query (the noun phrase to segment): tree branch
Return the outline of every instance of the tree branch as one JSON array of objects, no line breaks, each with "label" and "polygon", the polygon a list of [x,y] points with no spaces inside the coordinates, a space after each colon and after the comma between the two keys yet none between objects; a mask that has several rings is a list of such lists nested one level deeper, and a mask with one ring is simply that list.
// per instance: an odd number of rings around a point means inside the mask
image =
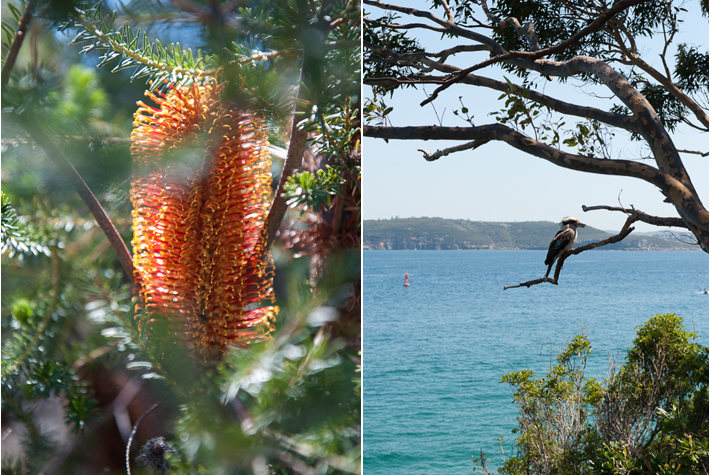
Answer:
[{"label": "tree branch", "polygon": [[[284,187],[288,179],[294,172],[300,168],[301,162],[306,148],[307,132],[298,126],[300,105],[301,102],[297,100],[294,114],[288,151],[274,199],[269,209],[269,211],[264,229],[265,245],[265,250],[268,251],[273,246],[278,230],[288,208],[284,194]],[[299,97],[300,99],[302,87],[299,87]],[[303,69],[302,67],[301,79],[303,80]]]},{"label": "tree branch", "polygon": [[378,27],[394,29],[413,29],[417,28],[426,29],[437,32],[442,33],[448,31],[444,28],[438,27],[431,25],[421,23],[399,24],[393,24],[385,23],[370,19],[366,18],[365,17],[364,21],[369,24]]},{"label": "tree branch", "polygon": [[[308,110],[307,91],[315,87],[318,94],[316,77],[322,74],[322,64],[326,49],[325,44],[326,35],[322,35],[322,40],[305,44],[301,69],[298,93],[295,103],[290,139],[286,158],[274,199],[270,207],[262,235],[265,243],[264,252],[268,252],[273,245],[279,228],[288,208],[284,194],[284,187],[289,177],[300,167],[306,147],[307,131],[299,126],[300,117],[307,117]],[[325,16],[325,10],[321,10],[320,16]]]},{"label": "tree branch", "polygon": [[530,52],[521,52],[515,51],[498,55],[463,70],[449,81],[435,90],[430,97],[421,104],[422,106],[436,99],[439,93],[456,83],[461,81],[466,75],[474,71],[496,63],[505,62],[514,59],[524,59],[531,61],[563,51],[570,46],[578,42],[581,38],[602,28],[606,22],[619,12],[638,4],[651,1],[652,0],[622,0],[617,3],[611,8],[602,14],[587,26],[571,37],[563,42],[551,47]]},{"label": "tree branch", "polygon": [[559,278],[564,262],[569,256],[578,254],[585,251],[621,241],[629,235],[635,228],[629,226],[638,219],[636,219],[630,216],[618,234],[601,241],[595,242],[566,251],[557,261],[554,277],[553,279],[547,278],[542,278],[510,286],[504,286],[504,290],[512,288],[526,287],[529,288],[533,285],[548,282],[558,286]]},{"label": "tree branch", "polygon": [[[511,140],[498,137],[492,140],[504,140],[519,149],[554,162],[561,166],[587,172],[624,175],[642,179],[657,185],[677,208],[679,215],[696,236],[706,252],[710,251],[710,241],[708,237],[708,212],[703,206],[670,136],[649,101],[618,72],[602,60],[585,56],[577,56],[567,61],[561,62],[543,59],[544,55],[559,53],[591,32],[614,26],[608,22],[614,19],[616,14],[630,7],[651,0],[621,0],[602,12],[588,25],[567,40],[552,47],[532,52],[506,51],[495,41],[475,35],[471,32],[459,34],[460,27],[448,23],[430,13],[409,8],[383,4],[379,1],[365,0],[367,4],[411,15],[427,18],[448,30],[450,34],[468,38],[484,46],[491,51],[493,58],[467,69],[447,70],[453,76],[447,82],[471,80],[476,77],[468,73],[476,68],[484,67],[494,61],[504,61],[508,64],[548,76],[567,77],[579,75],[590,75],[603,84],[631,111],[631,116],[614,117],[626,131],[633,129],[644,138],[655,158],[657,168],[631,170],[637,166],[626,161],[610,160],[611,168],[597,163],[582,164],[575,159],[573,164],[567,159],[573,156],[550,149],[543,151],[533,139],[516,139],[510,134],[501,130],[501,135],[507,135]],[[432,69],[443,71],[446,67],[419,54],[410,56],[410,61],[428,65]],[[484,138],[482,134],[462,134],[460,140],[475,140]],[[365,127],[365,135],[369,135],[370,127]],[[410,138],[444,138],[420,136]],[[422,105],[436,97],[435,93]],[[544,96],[534,99],[538,102]]]},{"label": "tree branch", "polygon": [[3,88],[8,82],[18,54],[26,35],[29,24],[32,17],[34,8],[37,3],[37,0],[29,0],[21,18],[6,57],[5,62],[2,68],[0,81]]},{"label": "tree branch", "polygon": [[[594,120],[641,135],[642,131],[640,123],[634,116],[604,111],[596,108],[565,102],[534,90],[515,84],[515,92],[512,92],[508,83],[469,73],[460,83],[487,88],[502,92],[512,93],[520,97],[524,97],[558,112]],[[390,87],[399,84],[407,84],[424,83],[441,84],[447,79],[443,77],[414,75],[402,78],[376,78],[364,79],[363,83],[367,85]],[[417,61],[431,68],[444,73],[459,73],[460,68],[426,58],[420,53],[415,56]],[[374,49],[380,54],[402,61],[411,61],[411,54],[406,57],[396,52],[367,43],[364,44],[367,48]]]},{"label": "tree branch", "polygon": [[489,140],[487,139],[474,140],[474,141],[455,146],[441,150],[439,150],[433,154],[429,154],[426,150],[422,149],[418,149],[418,151],[422,152],[426,161],[434,161],[444,156],[460,151],[472,149],[475,149],[489,142]]},{"label": "tree branch", "polygon": [[169,394],[156,403],[152,405],[149,409],[140,416],[134,425],[126,445],[125,459],[127,475],[131,475],[130,464],[130,451],[133,439],[135,435],[142,420],[155,410],[157,407],[171,396],[171,394]]},{"label": "tree branch", "polygon": [[680,153],[683,153],[699,155],[703,157],[707,157],[710,153],[708,152],[693,151],[691,150],[678,149],[679,154]]},{"label": "tree branch", "polygon": [[649,215],[639,210],[636,210],[632,204],[631,209],[620,207],[613,207],[602,205],[588,207],[584,204],[582,208],[584,212],[603,209],[604,210],[625,212],[629,217],[633,217],[635,221],[639,221],[656,226],[680,227],[681,228],[688,229],[687,225],[681,218],[673,217],[660,217]]},{"label": "tree branch", "polygon": [[430,126],[414,127],[382,127],[364,126],[364,136],[388,139],[449,140],[479,140],[483,139],[503,141],[527,154],[542,158],[558,166],[588,173],[619,176],[626,176],[643,180],[656,186],[671,200],[690,229],[697,238],[703,250],[708,253],[708,213],[695,192],[688,189],[683,183],[667,173],[646,164],[627,160],[611,160],[588,157],[567,153],[539,142],[501,124],[491,124],[480,126],[463,128]]},{"label": "tree branch", "polygon": [[702,108],[692,99],[674,84],[669,75],[665,76],[658,71],[640,57],[634,52],[629,50],[618,35],[615,35],[618,44],[623,54],[628,58],[630,63],[638,67],[657,81],[684,105],[690,109],[698,120],[703,124],[706,130],[710,127],[708,116]]},{"label": "tree branch", "polygon": [[[632,113],[631,122],[637,122],[640,132],[648,144],[661,171],[671,175],[682,183],[697,198],[697,193],[668,132],[663,125],[658,115],[646,98],[629,83],[624,77],[603,61],[594,58],[583,56],[578,56],[562,63],[546,60],[533,61],[521,60],[512,63],[539,72],[544,75],[568,77],[582,73],[592,74],[606,85],[612,93],[624,103]],[[694,223],[703,229],[707,229],[707,220],[704,224]],[[681,216],[687,218],[680,209]]]},{"label": "tree branch", "polygon": [[446,0],[440,0],[443,7],[447,15],[448,22],[452,24],[453,24],[454,20],[454,17],[450,7],[449,6]]},{"label": "tree branch", "polygon": [[472,52],[487,51],[484,45],[458,45],[440,52],[431,54],[431,56],[436,57],[440,57],[439,62],[443,62],[449,56],[461,52]]},{"label": "tree branch", "polygon": [[486,36],[475,32],[472,32],[453,23],[451,23],[438,17],[427,11],[423,11],[408,7],[404,7],[396,5],[385,4],[380,1],[368,0],[364,0],[364,4],[378,7],[382,9],[395,11],[414,16],[428,19],[438,24],[447,29],[449,33],[458,36],[463,37],[484,45],[496,55],[506,53],[506,51],[497,42]]}]

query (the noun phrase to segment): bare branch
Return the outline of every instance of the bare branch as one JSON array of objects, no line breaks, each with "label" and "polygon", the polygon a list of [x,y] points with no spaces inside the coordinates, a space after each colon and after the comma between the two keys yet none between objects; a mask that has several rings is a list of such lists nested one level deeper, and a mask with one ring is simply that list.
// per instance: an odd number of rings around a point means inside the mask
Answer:
[{"label": "bare branch", "polygon": [[454,17],[452,13],[451,9],[446,0],[440,0],[445,11],[447,15],[448,22],[453,24],[454,20]]},{"label": "bare branch", "polygon": [[444,156],[460,151],[472,149],[475,149],[489,142],[489,140],[485,139],[479,139],[467,143],[452,147],[441,150],[437,150],[434,154],[429,154],[426,150],[422,149],[417,150],[423,153],[424,157],[427,161],[434,161]]},{"label": "bare branch", "polygon": [[515,285],[508,286],[504,285],[503,290],[505,290],[513,288],[525,287],[529,288],[533,285],[535,285],[546,282],[553,283],[554,283],[553,279],[549,278],[543,278],[545,277],[525,282]]},{"label": "bare branch", "polygon": [[454,47],[444,50],[438,53],[431,54],[431,56],[438,57],[440,58],[439,62],[443,62],[451,55],[461,52],[472,52],[487,51],[486,47],[482,45],[459,45]]},{"label": "bare branch", "polygon": [[682,219],[675,217],[656,217],[635,209],[632,204],[630,209],[622,207],[615,207],[600,205],[588,207],[584,204],[582,208],[584,212],[596,210],[600,210],[619,211],[624,213],[638,221],[657,226],[661,226],[678,227],[688,229],[687,225]]},{"label": "bare branch", "polygon": [[640,179],[655,185],[680,209],[684,210],[684,214],[707,235],[708,223],[708,213],[696,195],[681,182],[669,174],[646,164],[628,160],[612,160],[587,157],[564,152],[526,136],[502,124],[490,124],[474,127],[443,127],[431,126],[409,127],[382,127],[364,126],[364,136],[390,139],[447,140],[478,140],[483,139],[503,141],[527,154],[539,157],[561,167],[591,173],[607,175],[626,176]]},{"label": "bare branch", "polygon": [[127,475],[131,475],[130,464],[130,450],[132,443],[134,437],[140,424],[144,418],[154,411],[160,404],[169,398],[171,394],[169,394],[156,403],[140,416],[136,422],[130,435],[126,445],[126,451],[125,455],[126,467]]},{"label": "bare branch", "polygon": [[565,261],[569,256],[578,254],[585,251],[621,241],[629,235],[636,228],[629,226],[637,220],[630,216],[619,233],[604,240],[587,244],[570,250],[561,255],[556,264],[555,274],[553,279],[547,278],[542,278],[510,286],[504,286],[504,290],[512,288],[526,287],[529,288],[533,285],[548,282],[558,286],[560,274]]},{"label": "bare branch", "polygon": [[391,24],[378,21],[366,18],[364,20],[365,22],[374,26],[385,28],[398,29],[416,29],[416,28],[432,30],[433,31],[442,33],[448,31],[444,28],[438,27],[422,23],[398,24]]}]

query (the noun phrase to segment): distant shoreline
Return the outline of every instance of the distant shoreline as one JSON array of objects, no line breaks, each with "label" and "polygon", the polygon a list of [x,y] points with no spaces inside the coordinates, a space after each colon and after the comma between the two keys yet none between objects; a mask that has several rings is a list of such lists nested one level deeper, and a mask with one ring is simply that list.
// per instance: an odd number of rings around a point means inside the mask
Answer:
[{"label": "distant shoreline", "polygon": [[[547,250],[551,239],[559,229],[558,223],[540,221],[534,222],[487,222],[458,219],[428,218],[398,218],[387,220],[363,220],[363,236],[362,245],[364,250]],[[679,241],[676,236],[691,242],[694,238],[678,231],[671,232],[663,230],[651,235],[633,233],[620,242],[605,246],[603,250],[701,250],[698,246]],[[577,246],[606,239],[615,234],[588,226],[579,230]]]},{"label": "distant shoreline", "polygon": [[[507,248],[485,249],[476,249],[472,248],[460,249],[382,249],[363,247],[363,251],[435,251],[516,251],[547,251],[547,249],[533,248]],[[699,246],[696,248],[653,248],[648,249],[636,248],[610,249],[603,249],[597,248],[590,251],[623,252],[702,252],[702,250]]]}]

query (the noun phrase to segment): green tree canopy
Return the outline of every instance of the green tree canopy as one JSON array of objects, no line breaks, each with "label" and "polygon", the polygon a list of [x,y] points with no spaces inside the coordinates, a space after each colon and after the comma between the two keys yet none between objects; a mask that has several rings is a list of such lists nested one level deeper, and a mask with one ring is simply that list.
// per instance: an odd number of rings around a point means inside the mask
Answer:
[{"label": "green tree canopy", "polygon": [[[708,213],[682,161],[681,154],[708,154],[705,150],[686,150],[674,143],[671,133],[679,127],[692,134],[707,134],[708,53],[705,46],[678,41],[687,13],[684,2],[639,0],[585,0],[580,2],[483,0],[475,2],[432,0],[427,9],[369,0],[365,3],[364,83],[372,88],[366,107],[365,135],[382,139],[455,140],[462,143],[433,153],[422,150],[425,160],[433,161],[453,153],[477,149],[492,141],[501,141],[529,155],[541,158],[558,166],[586,173],[632,177],[652,184],[662,192],[664,201],[674,204],[678,216],[652,216],[635,209],[600,207],[626,213],[629,220],[618,238],[628,235],[629,225],[635,221],[690,230],[703,250],[708,251]],[[437,104],[443,109],[441,93],[450,88],[461,92],[457,103],[444,105],[462,120],[459,127],[445,127],[432,116],[430,125],[389,127],[388,117],[393,111],[391,99],[406,88],[432,84],[435,88],[420,105]],[[620,139],[627,140],[623,146],[643,144],[643,157],[612,158],[610,145]],[[448,40],[446,47],[419,40],[423,33],[435,32]],[[593,106],[585,105],[585,92],[610,96],[612,100]],[[497,97],[500,110],[482,111],[480,97]],[[558,81],[561,87],[547,88],[548,81]],[[660,54],[660,65],[649,56]]]}]

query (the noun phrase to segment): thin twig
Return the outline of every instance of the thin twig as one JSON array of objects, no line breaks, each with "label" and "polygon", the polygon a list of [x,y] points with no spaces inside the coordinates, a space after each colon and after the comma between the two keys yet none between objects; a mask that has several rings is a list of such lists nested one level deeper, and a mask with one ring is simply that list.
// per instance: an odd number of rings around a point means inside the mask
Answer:
[{"label": "thin twig", "polygon": [[140,416],[133,427],[132,431],[127,441],[125,457],[126,465],[127,475],[131,475],[130,464],[130,450],[133,439],[138,429],[139,425],[145,417],[149,415],[153,411],[161,404],[171,396],[171,394],[169,394],[152,406],[144,413]]},{"label": "thin twig", "polygon": [[690,150],[678,149],[678,152],[681,153],[694,154],[699,155],[703,157],[708,157],[710,154],[709,152],[703,152]]},{"label": "thin twig", "polygon": [[26,35],[26,34],[37,0],[30,0],[27,4],[24,12],[21,18],[6,57],[6,59],[1,72],[1,84],[3,88],[8,82],[18,54]]},{"label": "thin twig", "polygon": [[674,217],[661,217],[653,216],[636,209],[632,205],[630,209],[622,207],[614,207],[602,205],[593,206],[589,207],[583,204],[582,208],[584,212],[598,210],[620,211],[637,220],[651,225],[658,226],[680,227],[688,230],[687,224],[680,218]]},{"label": "thin twig", "polygon": [[267,221],[265,227],[265,249],[267,250],[271,248],[275,240],[278,230],[287,210],[286,200],[284,196],[284,187],[288,179],[300,166],[306,148],[307,132],[298,126],[298,116],[294,115],[288,151],[274,199],[268,213]]}]

